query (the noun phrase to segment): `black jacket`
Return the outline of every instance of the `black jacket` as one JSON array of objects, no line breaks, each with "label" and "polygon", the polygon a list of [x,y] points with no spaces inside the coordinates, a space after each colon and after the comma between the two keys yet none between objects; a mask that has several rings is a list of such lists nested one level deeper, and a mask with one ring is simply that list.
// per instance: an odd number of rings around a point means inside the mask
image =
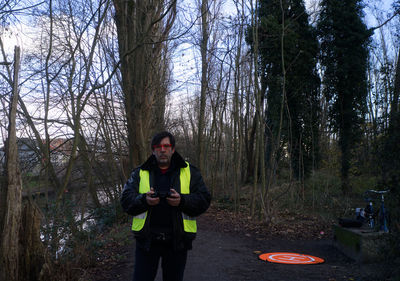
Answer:
[{"label": "black jacket", "polygon": [[[205,185],[199,170],[190,164],[191,181],[190,179],[190,194],[181,194],[181,201],[179,206],[173,208],[173,237],[174,247],[176,250],[187,249],[191,249],[191,242],[195,237],[195,233],[188,233],[184,232],[183,227],[182,212],[192,217],[198,216],[206,211],[210,205],[211,197]],[[148,211],[148,216],[142,230],[134,233],[137,240],[137,245],[146,249],[149,249],[151,241],[149,222],[151,218],[151,213],[152,207],[147,204],[146,198],[146,194],[139,194],[139,173],[140,169],[150,171],[150,186],[153,186],[155,170],[157,169],[157,164],[155,156],[153,154],[147,161],[133,171],[123,189],[120,201],[124,211],[131,215],[135,216]],[[173,181],[173,188],[180,194],[180,179],[179,175],[180,169],[186,167],[187,165],[183,158],[176,152],[172,155],[171,162],[171,166],[175,167],[172,175]]]}]

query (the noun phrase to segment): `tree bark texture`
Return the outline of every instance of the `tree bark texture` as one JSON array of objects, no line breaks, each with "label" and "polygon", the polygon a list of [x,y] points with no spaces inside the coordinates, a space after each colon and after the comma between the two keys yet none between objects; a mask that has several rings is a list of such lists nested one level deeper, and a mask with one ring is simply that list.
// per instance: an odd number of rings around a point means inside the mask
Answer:
[{"label": "tree bark texture", "polygon": [[54,276],[52,276],[51,268],[51,264],[45,248],[40,238],[40,226],[42,214],[39,208],[31,201],[26,201],[23,207],[20,232],[20,280],[54,280]]},{"label": "tree bark texture", "polygon": [[399,100],[400,94],[400,49],[398,52],[397,59],[395,75],[394,87],[392,103],[391,104],[391,108],[390,115],[392,119],[391,122],[392,128],[396,128],[394,127],[393,126],[395,121],[393,120],[396,115],[399,114],[399,108],[400,104]]},{"label": "tree bark texture", "polygon": [[161,60],[168,35],[176,16],[176,1],[166,2],[162,0],[134,1],[114,0],[115,15],[118,37],[122,79],[122,87],[127,118],[129,149],[129,155],[131,168],[144,161],[148,157],[150,139],[155,130],[160,128],[159,124],[163,124],[163,120],[165,108],[165,77],[167,72],[166,61]]},{"label": "tree bark texture", "polygon": [[20,174],[17,142],[16,133],[16,114],[19,97],[18,82],[18,77],[20,62],[20,48],[15,46],[14,65],[14,71],[12,81],[12,94],[10,106],[8,136],[6,143],[6,173],[5,178],[0,189],[0,253],[0,281],[46,280],[51,280],[50,265],[47,261],[45,248],[42,243],[40,237],[40,221],[41,215],[40,211],[32,202],[28,201],[23,208],[22,203],[22,183]]},{"label": "tree bark texture", "polygon": [[21,180],[18,164],[18,154],[16,138],[16,115],[18,100],[18,74],[20,62],[20,48],[15,46],[14,65],[14,71],[12,97],[10,106],[9,121],[8,136],[6,144],[6,182],[1,191],[1,197],[6,199],[0,201],[5,202],[2,213],[4,217],[1,219],[2,225],[1,242],[0,252],[1,258],[0,268],[1,266],[0,280],[16,281],[21,280],[19,274],[19,250],[20,248],[18,239],[19,235],[19,231],[21,224],[21,203],[22,199]]},{"label": "tree bark texture", "polygon": [[204,167],[204,136],[205,118],[206,96],[207,91],[208,87],[207,79],[208,65],[208,43],[209,39],[208,8],[208,0],[202,0],[201,5],[201,23],[202,29],[201,50],[201,60],[202,64],[201,71],[201,83],[200,104],[198,124],[198,143],[197,152],[198,164],[201,171]]}]

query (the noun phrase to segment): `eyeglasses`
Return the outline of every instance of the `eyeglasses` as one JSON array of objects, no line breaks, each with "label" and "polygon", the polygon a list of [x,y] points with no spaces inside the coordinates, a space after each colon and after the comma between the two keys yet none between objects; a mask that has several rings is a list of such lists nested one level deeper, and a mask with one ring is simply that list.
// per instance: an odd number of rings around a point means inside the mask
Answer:
[{"label": "eyeglasses", "polygon": [[157,150],[161,150],[163,148],[165,149],[172,148],[172,144],[156,144],[158,145],[153,145],[153,149]]}]

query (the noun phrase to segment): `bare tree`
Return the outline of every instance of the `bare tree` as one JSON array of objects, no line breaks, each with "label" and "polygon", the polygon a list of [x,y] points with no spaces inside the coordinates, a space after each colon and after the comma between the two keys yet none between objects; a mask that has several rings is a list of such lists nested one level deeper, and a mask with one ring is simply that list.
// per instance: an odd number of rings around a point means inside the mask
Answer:
[{"label": "bare tree", "polygon": [[8,280],[15,281],[22,280],[20,269],[19,241],[18,240],[21,222],[22,188],[20,173],[18,165],[18,155],[16,137],[16,116],[18,100],[18,76],[20,64],[20,48],[16,46],[14,58],[14,72],[10,79],[12,90],[12,96],[10,104],[8,137],[6,144],[6,183],[1,186],[0,195],[1,208],[0,211],[0,232],[1,236],[0,245],[0,263],[2,268],[0,280]]},{"label": "bare tree", "polygon": [[[40,222],[41,214],[37,206],[30,201],[23,203],[22,196],[22,184],[19,166],[19,161],[17,143],[17,128],[16,124],[17,108],[19,97],[19,89],[18,80],[19,76],[21,52],[19,47],[15,47],[13,69],[12,71],[7,64],[8,81],[12,89],[9,105],[9,116],[8,134],[5,147],[6,158],[5,177],[0,182],[0,263],[2,267],[0,274],[0,280],[38,280],[40,275],[43,277],[49,275],[50,269],[46,259],[45,249],[40,239]],[[2,41],[0,37],[0,44],[4,59],[6,60]]]},{"label": "bare tree", "polygon": [[[52,228],[53,236],[45,236],[46,242],[52,244],[53,254],[58,250],[60,237],[57,227],[52,227],[56,220],[65,221],[63,216],[68,214],[62,210],[65,195],[68,190],[77,186],[88,189],[90,197],[75,198],[79,204],[73,208],[66,208],[72,214],[80,209],[84,213],[85,207],[90,204],[100,207],[96,183],[100,177],[98,161],[102,141],[96,139],[100,134],[100,114],[95,115],[91,112],[96,108],[93,101],[114,76],[118,65],[115,61],[108,64],[102,62],[105,46],[99,44],[101,38],[105,39],[113,34],[110,30],[110,7],[111,1],[105,0],[84,2],[75,0],[61,1],[51,0],[48,4],[48,14],[41,13],[37,21],[42,37],[36,41],[36,50],[26,56],[32,62],[27,65],[24,78],[31,81],[26,85],[30,92],[19,100],[23,115],[22,120],[28,124],[29,128],[26,133],[32,133],[39,149],[38,153],[43,167],[40,184],[46,188],[47,207],[58,206],[54,212],[49,212],[45,220],[47,228]],[[73,234],[79,231],[78,225],[83,225],[83,220],[70,222],[69,227]],[[54,191],[56,195],[56,200],[48,200],[47,191]],[[62,165],[52,158],[62,153]],[[40,191],[40,186],[36,186],[34,191]],[[48,237],[52,237],[51,241],[46,241]],[[120,128],[121,135],[125,130]],[[59,143],[56,147],[53,143]]]},{"label": "bare tree", "polygon": [[153,119],[163,122],[166,90],[164,86],[165,72],[167,61],[162,61],[166,42],[176,17],[176,0],[172,0],[168,2],[162,0],[142,1],[130,1],[114,0],[115,16],[118,35],[119,51],[121,62],[122,88],[124,95],[128,131],[130,168],[145,160],[149,150],[148,146],[149,140],[155,130]]},{"label": "bare tree", "polygon": [[209,27],[209,0],[201,0],[201,6],[200,10],[201,14],[201,28],[202,34],[200,46],[201,54],[201,81],[200,102],[198,122],[198,127],[197,156],[200,170],[203,170],[204,164],[204,134],[205,120],[206,96],[208,89],[208,81],[207,77],[208,71],[208,55]]}]

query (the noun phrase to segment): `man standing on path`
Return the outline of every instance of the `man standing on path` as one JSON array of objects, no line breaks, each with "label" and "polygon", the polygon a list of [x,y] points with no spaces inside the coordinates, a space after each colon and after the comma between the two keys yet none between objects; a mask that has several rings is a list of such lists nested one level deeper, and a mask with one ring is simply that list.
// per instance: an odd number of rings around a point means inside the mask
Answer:
[{"label": "man standing on path", "polygon": [[152,155],[139,167],[133,171],[123,190],[121,198],[121,204],[125,212],[134,216],[132,226],[136,241],[135,263],[133,281],[153,281],[156,277],[159,261],[161,257],[163,281],[182,281],[187,257],[187,251],[192,248],[192,242],[196,235],[197,229],[195,217],[205,212],[210,205],[211,197],[204,183],[199,170],[185,161],[175,150],[175,138],[168,132],[161,132],[154,136],[151,143]]}]

